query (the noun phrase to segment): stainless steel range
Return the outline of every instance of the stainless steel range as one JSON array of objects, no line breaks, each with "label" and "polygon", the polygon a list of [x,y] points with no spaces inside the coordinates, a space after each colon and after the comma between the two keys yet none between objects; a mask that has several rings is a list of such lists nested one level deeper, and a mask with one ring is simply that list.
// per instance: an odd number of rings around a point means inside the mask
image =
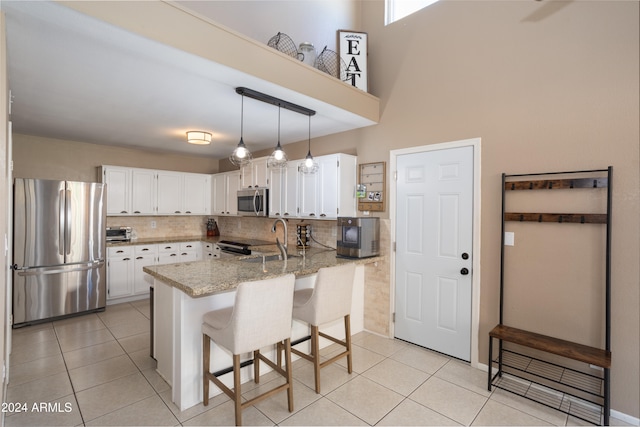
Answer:
[{"label": "stainless steel range", "polygon": [[217,244],[220,248],[222,253],[226,254],[235,255],[251,255],[251,247],[254,246],[275,245],[275,242],[265,241],[253,239],[235,239],[233,240],[222,240],[217,242]]},{"label": "stainless steel range", "polygon": [[237,242],[226,240],[222,240],[217,243],[223,253],[234,255],[250,255],[251,251],[246,243]]}]

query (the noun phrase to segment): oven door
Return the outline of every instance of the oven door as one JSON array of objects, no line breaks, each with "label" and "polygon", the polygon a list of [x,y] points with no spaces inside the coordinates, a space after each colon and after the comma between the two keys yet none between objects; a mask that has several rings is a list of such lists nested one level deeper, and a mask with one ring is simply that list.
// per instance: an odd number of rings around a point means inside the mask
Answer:
[{"label": "oven door", "polygon": [[257,189],[243,190],[238,191],[237,196],[237,206],[239,214],[257,216],[267,216],[268,214],[267,210],[268,202],[268,189],[262,188]]}]

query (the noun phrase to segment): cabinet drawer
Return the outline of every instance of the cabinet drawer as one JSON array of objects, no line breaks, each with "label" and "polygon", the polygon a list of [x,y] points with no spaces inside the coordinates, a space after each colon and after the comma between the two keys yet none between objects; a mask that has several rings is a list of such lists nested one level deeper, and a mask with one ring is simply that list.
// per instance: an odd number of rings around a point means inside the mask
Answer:
[{"label": "cabinet drawer", "polygon": [[158,253],[175,252],[179,251],[180,247],[180,243],[168,243],[166,244],[158,244]]},{"label": "cabinet drawer", "polygon": [[197,250],[198,245],[199,247],[199,242],[181,242],[179,245],[180,252],[181,251],[186,251]]},{"label": "cabinet drawer", "polygon": [[158,250],[158,246],[156,245],[138,245],[134,247],[135,254],[136,256],[141,255],[154,255],[156,254]]},{"label": "cabinet drawer", "polygon": [[107,248],[107,253],[108,257],[125,257],[133,256],[134,252],[133,247],[131,246],[120,246],[116,247],[111,247]]}]

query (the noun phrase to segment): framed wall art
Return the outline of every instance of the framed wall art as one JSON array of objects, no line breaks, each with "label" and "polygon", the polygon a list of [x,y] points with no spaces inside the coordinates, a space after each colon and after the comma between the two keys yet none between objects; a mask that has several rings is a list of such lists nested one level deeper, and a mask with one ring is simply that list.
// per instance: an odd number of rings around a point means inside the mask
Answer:
[{"label": "framed wall art", "polygon": [[338,30],[338,53],[340,58],[344,63],[346,67],[345,77],[345,81],[358,88],[366,92],[368,91],[368,74],[367,53],[368,46],[367,37],[367,33],[345,30]]}]

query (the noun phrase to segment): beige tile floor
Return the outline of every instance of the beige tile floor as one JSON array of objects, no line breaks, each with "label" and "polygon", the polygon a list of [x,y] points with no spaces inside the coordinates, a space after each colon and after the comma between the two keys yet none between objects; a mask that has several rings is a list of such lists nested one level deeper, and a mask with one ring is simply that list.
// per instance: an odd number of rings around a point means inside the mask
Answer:
[{"label": "beige tile floor", "polygon": [[[170,400],[170,386],[155,373],[155,360],[149,357],[149,300],[110,306],[104,312],[13,330],[13,349],[10,362],[10,381],[5,400],[27,410],[5,413],[5,426],[58,426],[99,425],[138,426],[143,425],[166,426],[230,425],[234,422],[232,402],[223,394],[213,398],[207,408],[200,404],[181,412]],[[310,363],[303,360],[294,361],[294,413],[286,411],[286,395],[282,393],[243,411],[245,425],[553,425],[581,425],[580,421],[559,412],[499,390],[490,393],[486,389],[486,373],[459,361],[403,342],[364,332],[354,336],[354,371],[350,376],[343,361],[322,369],[322,395],[317,395],[313,389],[313,371]],[[242,387],[247,398],[280,380],[270,373],[263,376],[258,387],[251,382]],[[327,356],[340,349],[328,346],[321,354]],[[612,418],[612,424],[623,424]]]}]

